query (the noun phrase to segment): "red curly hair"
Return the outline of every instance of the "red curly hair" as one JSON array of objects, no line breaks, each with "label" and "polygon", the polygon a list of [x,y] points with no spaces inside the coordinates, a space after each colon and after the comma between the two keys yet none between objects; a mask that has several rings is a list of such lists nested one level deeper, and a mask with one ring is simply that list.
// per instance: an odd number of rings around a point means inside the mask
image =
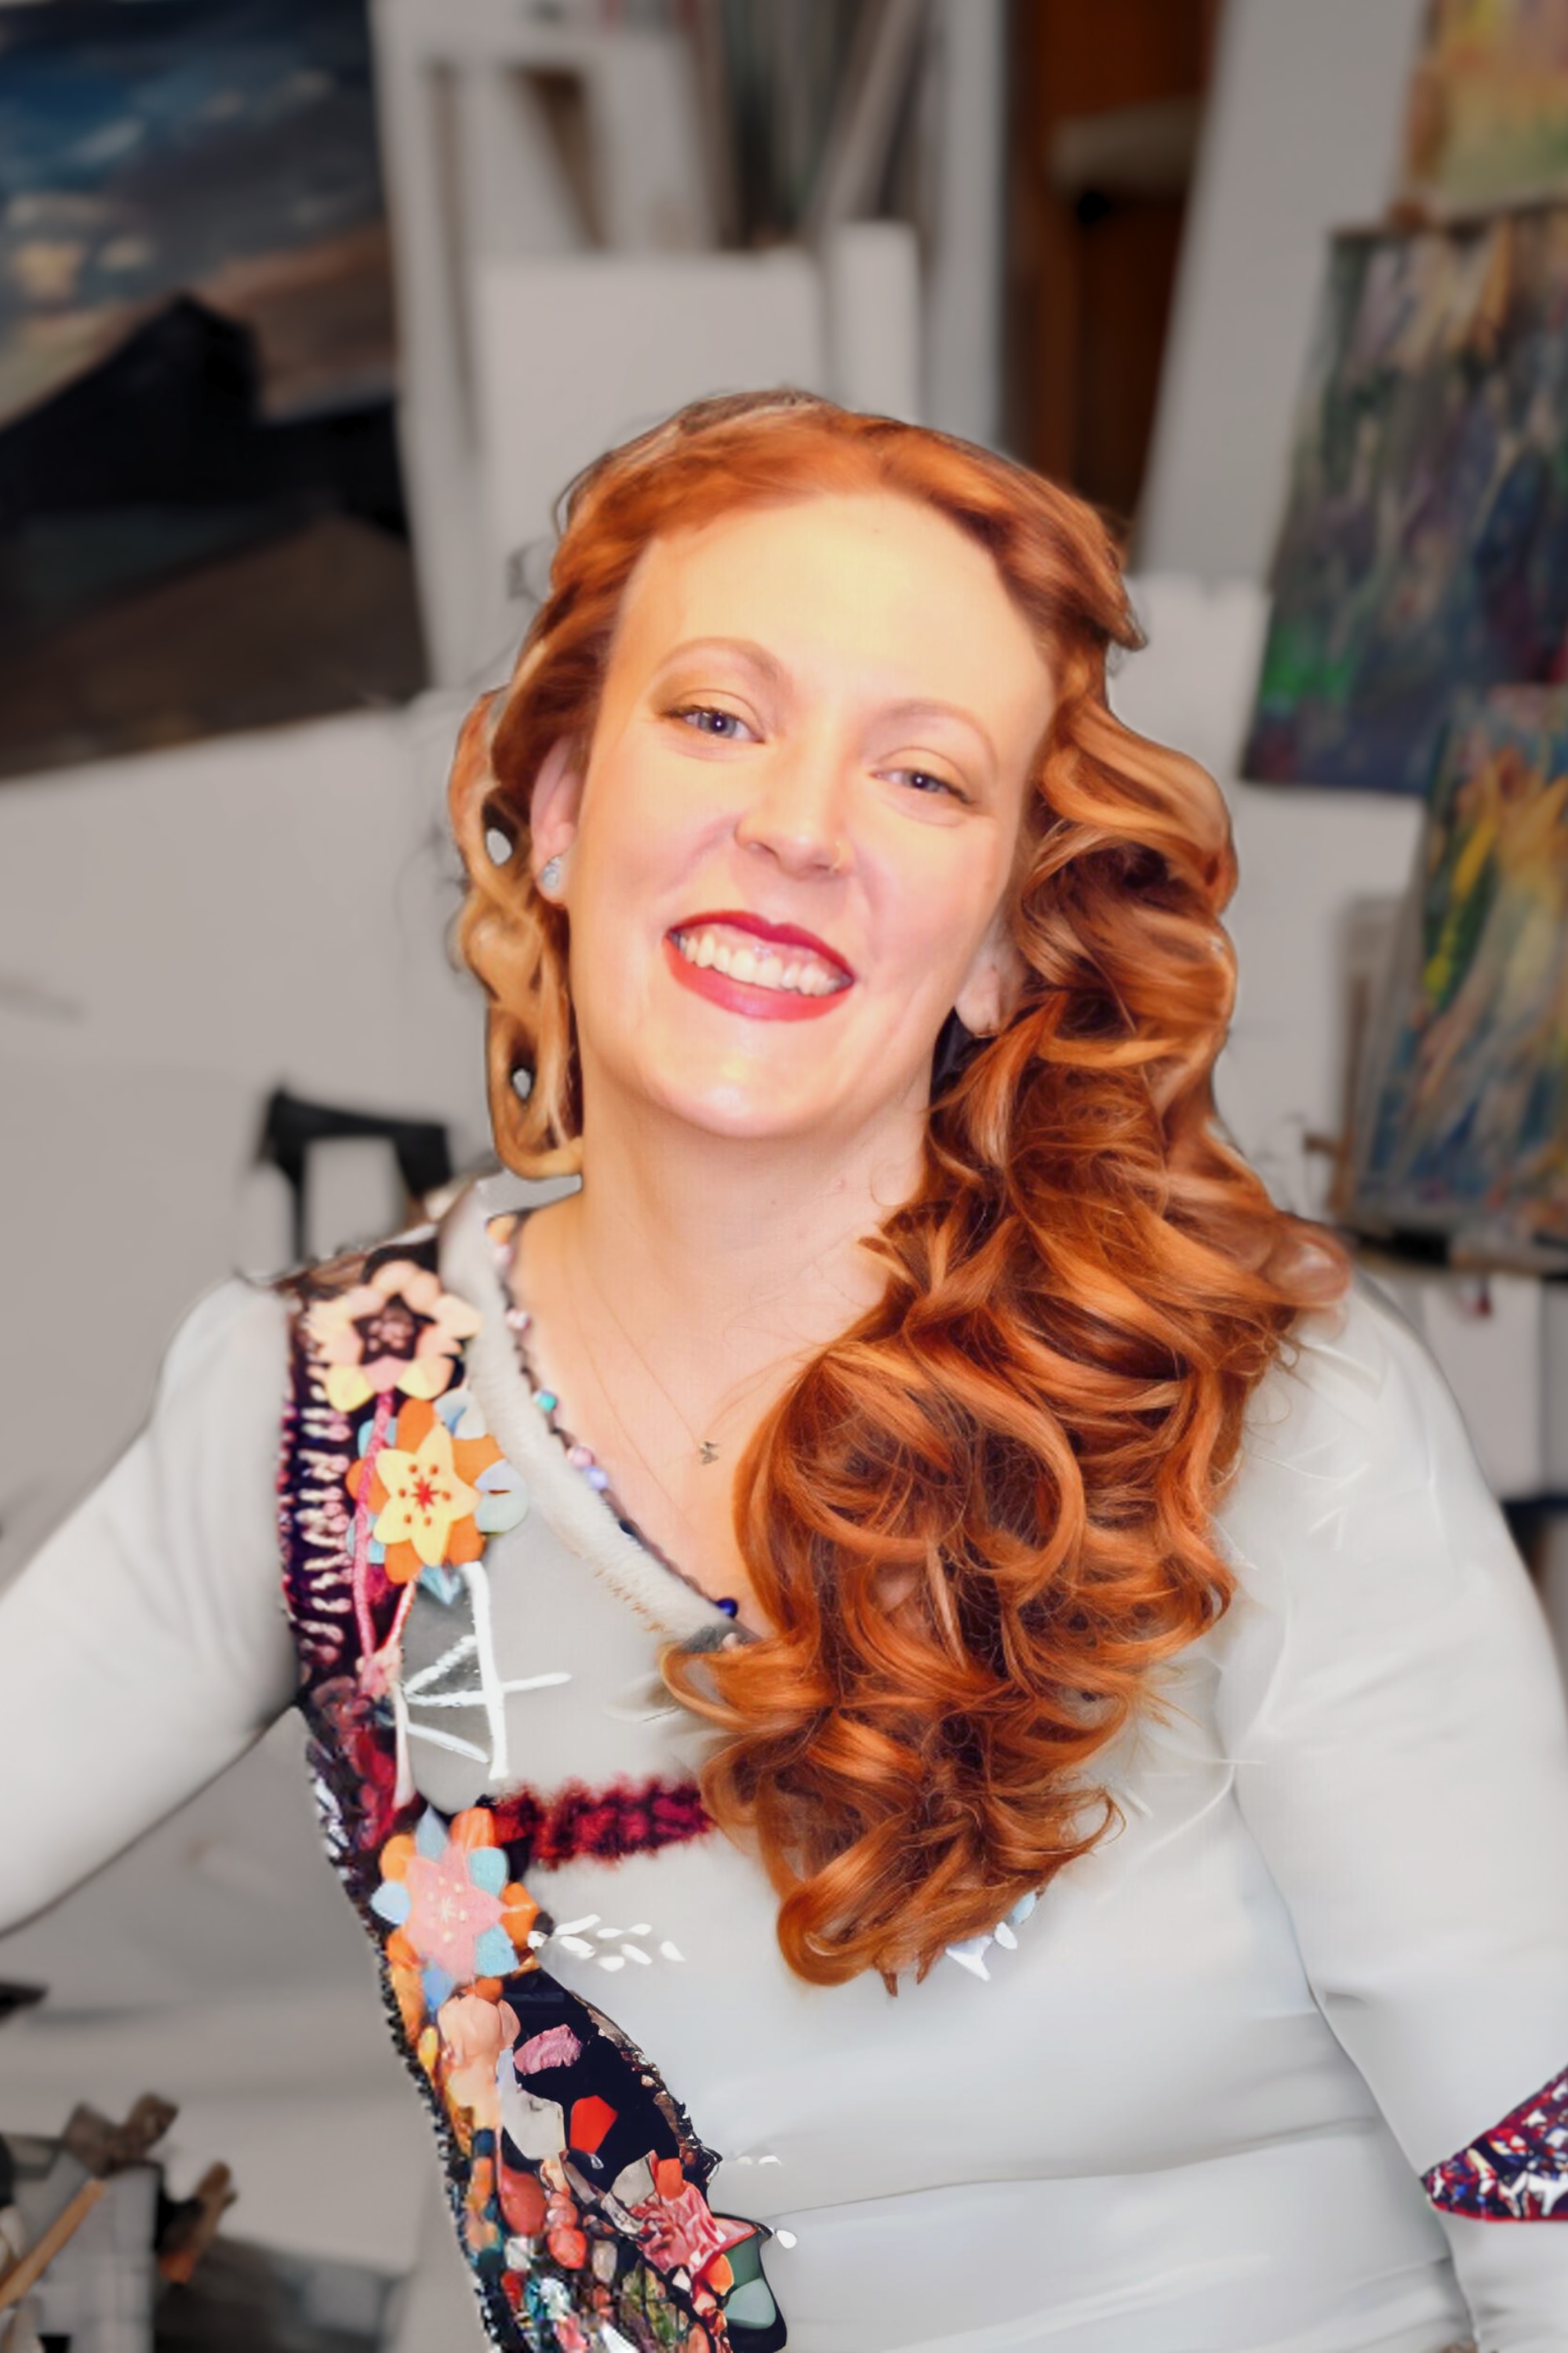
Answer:
[{"label": "red curly hair", "polygon": [[702,1783],[717,1822],[755,1843],[780,1896],[778,1937],[790,1968],[814,1982],[927,1968],[948,1946],[985,1930],[1105,1833],[1116,1809],[1086,1769],[1151,1692],[1151,1670],[1197,1638],[1228,1605],[1233,1581],[1211,1533],[1214,1504],[1237,1460],[1245,1402],[1301,1313],[1343,1287],[1344,1261],[1327,1236],[1285,1215],[1216,1130],[1210,1082],[1233,1002],[1233,958],[1218,917],[1234,882],[1229,826],[1217,787],[1192,762],[1130,733],[1107,708],[1107,649],[1140,643],[1108,533],[1077,499],[992,454],[941,435],[786,393],[703,402],[602,459],[572,486],[550,582],[507,693],[479,707],[460,749],[452,809],[471,881],[459,944],[490,996],[491,1096],[499,1150],[523,1174],[575,1166],[581,1113],[563,913],[534,891],[525,857],[489,858],[487,827],[525,843],[533,778],[558,739],[587,755],[622,590],[648,543],[742,508],[832,493],[895,492],[938,512],[984,546],[1051,666],[1056,704],[1032,782],[1009,913],[1026,979],[1007,1027],[938,1073],[919,1190],[881,1226],[882,1302],[808,1364],[758,1430],[736,1473],[736,1535],[772,1635],[714,1653],[667,1655],[670,1687],[724,1732]]}]

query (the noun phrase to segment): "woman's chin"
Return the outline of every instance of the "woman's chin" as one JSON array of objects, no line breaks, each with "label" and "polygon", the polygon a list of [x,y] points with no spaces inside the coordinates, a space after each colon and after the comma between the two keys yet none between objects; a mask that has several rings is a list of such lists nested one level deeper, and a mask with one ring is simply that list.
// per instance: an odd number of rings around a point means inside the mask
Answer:
[{"label": "woman's chin", "polygon": [[777,1093],[724,1089],[709,1093],[683,1089],[671,1091],[662,1097],[663,1111],[694,1131],[718,1140],[788,1143],[832,1131],[838,1127],[837,1106],[821,1103],[795,1104]]},{"label": "woman's chin", "polygon": [[888,1088],[891,1039],[842,1038],[833,1052],[821,1024],[734,1023],[745,1035],[715,1039],[706,1008],[699,1007],[702,1021],[663,1019],[662,1007],[650,1006],[644,1019],[615,1039],[613,1053],[595,1053],[591,1039],[584,1034],[585,1098],[604,1097],[604,1081],[631,1107],[636,1101],[654,1118],[673,1121],[718,1141],[793,1144],[816,1136],[827,1151],[839,1152],[846,1137],[885,1122],[904,1096]]},{"label": "woman's chin", "polygon": [[865,1123],[869,1089],[824,1084],[825,1071],[801,1072],[752,1066],[738,1073],[732,1068],[705,1075],[693,1070],[690,1062],[663,1075],[645,1065],[641,1073],[641,1090],[650,1109],[715,1141],[792,1144],[816,1136],[824,1144]]}]

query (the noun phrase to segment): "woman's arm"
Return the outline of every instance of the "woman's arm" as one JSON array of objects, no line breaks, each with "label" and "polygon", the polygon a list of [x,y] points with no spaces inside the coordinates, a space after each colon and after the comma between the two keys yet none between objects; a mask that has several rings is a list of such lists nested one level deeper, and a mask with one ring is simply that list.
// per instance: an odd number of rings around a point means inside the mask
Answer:
[{"label": "woman's arm", "polygon": [[205,1299],[182,1326],[165,1361],[152,1417],[141,1438],[0,1597],[0,1931],[11,1928],[59,1896],[231,1764],[290,1703],[296,1676],[281,1598],[275,1472],[286,1377],[286,1308],[277,1296],[234,1281]]},{"label": "woman's arm", "polygon": [[1338,1333],[1308,1325],[1297,1368],[1277,1375],[1258,1396],[1245,1470],[1221,1519],[1242,1574],[1223,1690],[1222,1732],[1237,1767],[1239,1800],[1289,1905],[1312,1989],[1336,2034],[1361,2071],[1446,2228],[1483,2353],[1558,2353],[1568,2345],[1568,2145],[1539,2195],[1488,2176],[1463,2154],[1568,2072],[1568,1733],[1560,1673],[1542,1613],[1447,1392],[1419,1343],[1391,1309],[1358,1292]]}]

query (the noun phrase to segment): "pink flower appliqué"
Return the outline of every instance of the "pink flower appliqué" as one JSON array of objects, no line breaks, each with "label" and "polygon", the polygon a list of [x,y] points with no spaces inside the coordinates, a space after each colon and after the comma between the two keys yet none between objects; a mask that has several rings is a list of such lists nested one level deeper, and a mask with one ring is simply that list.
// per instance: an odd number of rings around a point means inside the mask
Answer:
[{"label": "pink flower appliqu\u00e9", "polygon": [[403,1832],[389,1840],[381,1853],[382,1882],[371,1899],[371,1909],[391,1925],[397,1939],[419,1965],[427,2007],[434,2012],[460,1988],[485,1977],[504,1977],[515,1969],[538,1911],[524,1887],[509,1881],[505,1852],[496,1844],[489,1811],[471,1808],[454,1817],[450,1830],[434,1810],[427,1809],[411,1837]]},{"label": "pink flower appliqu\u00e9", "polygon": [[329,1403],[339,1412],[353,1412],[372,1398],[395,1388],[410,1397],[431,1401],[448,1388],[461,1343],[479,1330],[482,1317],[468,1303],[442,1291],[436,1274],[408,1261],[396,1260],[380,1266],[367,1281],[338,1297],[313,1303],[307,1312],[306,1325],[325,1368],[324,1384]]}]

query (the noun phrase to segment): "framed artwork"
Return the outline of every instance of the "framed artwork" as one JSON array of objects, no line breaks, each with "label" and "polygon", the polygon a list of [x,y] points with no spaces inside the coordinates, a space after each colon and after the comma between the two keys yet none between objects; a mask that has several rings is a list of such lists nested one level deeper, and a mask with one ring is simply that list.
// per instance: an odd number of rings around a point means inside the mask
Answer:
[{"label": "framed artwork", "polygon": [[55,0],[0,9],[0,777],[408,697],[426,681],[393,415],[395,345],[390,253],[377,146],[367,0]]},{"label": "framed artwork", "polygon": [[1568,617],[1568,205],[1510,212],[1463,226],[1341,235],[1332,242],[1326,290],[1295,427],[1287,511],[1274,561],[1272,613],[1242,773],[1258,781],[1424,792],[1455,691],[1562,677]]},{"label": "framed artwork", "polygon": [[1433,216],[1568,192],[1568,0],[1431,0],[1411,80],[1405,121],[1400,200]]},{"label": "framed artwork", "polygon": [[261,359],[263,409],[272,417],[361,404],[391,393],[394,353],[389,254],[377,154],[366,0],[52,0],[52,5],[5,8],[0,32],[0,423],[31,406],[111,351],[172,293],[185,292],[255,332]]},{"label": "framed artwork", "polygon": [[1509,1258],[1543,1248],[1568,1251],[1568,689],[1506,686],[1460,703],[1441,753],[1377,1036],[1370,1045],[1354,1145],[1351,1222],[1363,1230],[1463,1238]]}]

